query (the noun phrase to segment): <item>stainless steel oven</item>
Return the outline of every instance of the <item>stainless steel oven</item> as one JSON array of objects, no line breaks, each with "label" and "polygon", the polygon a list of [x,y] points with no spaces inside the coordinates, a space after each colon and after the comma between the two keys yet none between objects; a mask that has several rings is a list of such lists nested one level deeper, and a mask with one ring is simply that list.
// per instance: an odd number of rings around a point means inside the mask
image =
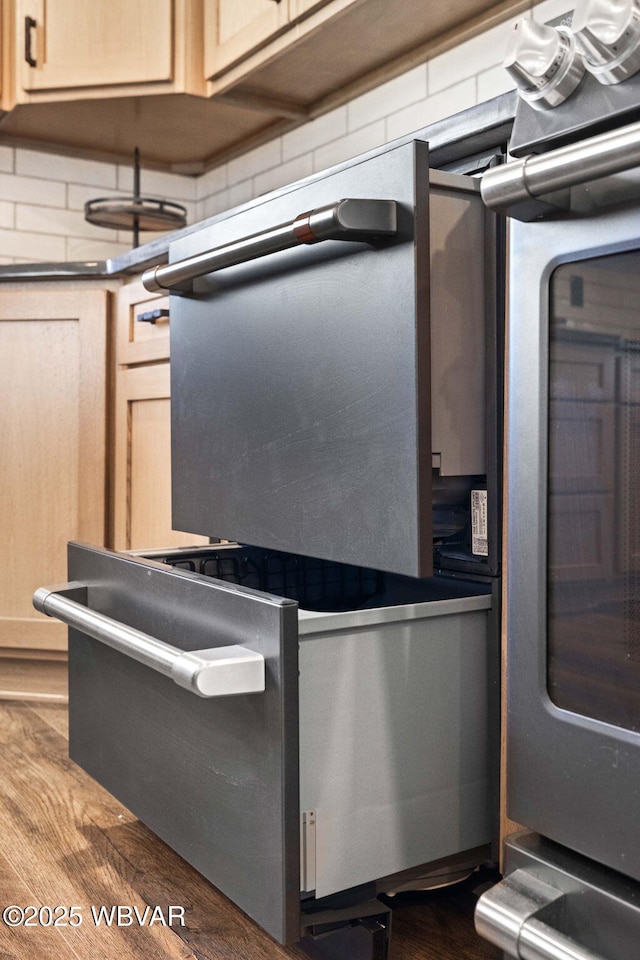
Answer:
[{"label": "stainless steel oven", "polygon": [[329,956],[337,938],[350,956],[363,936],[383,956],[388,908],[376,896],[409,885],[440,885],[490,858],[495,821],[497,671],[495,639],[499,602],[499,497],[496,439],[499,400],[494,217],[483,207],[477,178],[429,170],[427,143],[407,139],[275,193],[187,234],[172,245],[169,265],[151,271],[147,284],[172,290],[172,457],[174,526],[212,538],[210,547],[142,557],[70,544],[68,586],[38,592],[38,608],[70,624],[70,755],[281,943],[302,942],[314,956]]},{"label": "stainless steel oven", "polygon": [[[505,845],[505,879],[481,898],[476,915],[478,929],[511,956],[545,958],[573,957],[630,960],[637,955],[640,930],[640,842],[636,826],[640,783],[640,606],[638,497],[640,493],[640,177],[640,87],[637,74],[614,74],[621,64],[636,64],[640,42],[640,15],[636,4],[580,4],[574,16],[573,31],[587,66],[595,67],[560,107],[539,111],[525,99],[516,119],[511,147],[518,159],[483,177],[486,202],[509,216],[506,577],[506,787],[508,816],[531,832],[510,836]],[[604,72],[607,35],[616,40]],[[585,40],[600,37],[597,57]],[[562,36],[575,41],[565,25]]]}]

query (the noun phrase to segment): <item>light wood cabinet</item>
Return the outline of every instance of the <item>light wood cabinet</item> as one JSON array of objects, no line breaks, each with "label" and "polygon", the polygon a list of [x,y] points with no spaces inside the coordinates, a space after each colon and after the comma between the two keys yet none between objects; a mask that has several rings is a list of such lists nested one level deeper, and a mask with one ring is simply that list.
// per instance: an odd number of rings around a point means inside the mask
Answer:
[{"label": "light wood cabinet", "polygon": [[0,117],[4,110],[5,100],[4,93],[5,89],[4,74],[6,67],[6,55],[7,51],[6,40],[7,21],[5,7],[3,0],[0,0]]},{"label": "light wood cabinet", "polygon": [[[0,697],[65,700],[67,628],[61,623],[34,611],[31,597],[37,588],[67,581],[67,541],[77,540],[124,549],[158,548],[207,543],[207,538],[171,530],[170,412],[168,298],[148,294],[138,280],[127,284],[107,280],[104,287],[71,282],[0,287],[0,381],[2,385],[0,487]],[[117,329],[115,352],[111,314],[115,302]],[[140,315],[158,312],[154,323],[137,320]]]},{"label": "light wood cabinet", "polygon": [[[170,383],[168,318],[161,315],[168,309],[168,298],[155,296],[146,292],[137,280],[118,291],[117,324],[117,361],[115,406],[114,546],[118,549],[150,549],[207,543],[207,538],[171,530]],[[152,323],[138,318],[155,312],[162,314]]]},{"label": "light wood cabinet", "polygon": [[286,26],[288,22],[288,0],[205,0],[204,20],[206,41],[205,64],[205,72],[208,77],[213,77],[219,74],[232,64],[263,44]]},{"label": "light wood cabinet", "polygon": [[11,76],[10,69],[12,49],[11,44],[11,39],[13,32],[13,6],[11,0],[0,0],[0,117],[13,106],[10,95],[11,87]]},{"label": "light wood cabinet", "polygon": [[198,173],[284,133],[303,121],[313,119],[519,12],[529,9],[529,0],[469,0],[463,5],[440,0],[298,0],[69,0],[0,0],[5,9],[2,37],[7,65],[3,80],[3,135],[25,146],[63,148],[77,154],[101,155],[128,162],[137,146],[145,163],[176,172]]},{"label": "light wood cabinet", "polygon": [[117,339],[116,358],[118,367],[167,360],[170,354],[169,331],[169,296],[161,296],[147,292],[140,281],[137,280],[124,286],[117,293]]},{"label": "light wood cabinet", "polygon": [[72,97],[122,96],[128,93],[202,92],[197,67],[201,65],[201,0],[91,0],[15,0],[14,44],[15,72],[15,98],[17,103],[44,100],[62,100]]},{"label": "light wood cabinet", "polygon": [[37,587],[66,581],[66,544],[70,538],[105,544],[107,532],[106,489],[107,466],[108,318],[108,293],[102,290],[65,290],[44,292],[36,286],[28,291],[0,291],[0,380],[2,384],[0,482],[0,648],[21,651],[65,650],[66,627],[34,611],[30,598]]},{"label": "light wood cabinet", "polygon": [[[233,35],[233,44],[215,29],[205,29],[205,67],[209,95],[232,98],[234,103],[277,105],[283,116],[314,117],[344,102],[526,9],[524,0],[468,0],[463,4],[453,4],[446,0],[310,0],[247,0],[234,6],[254,9],[255,18],[240,25]],[[207,0],[206,20],[212,24],[225,5],[224,0]],[[260,7],[267,18],[269,5],[275,8],[267,21],[257,16]]]}]

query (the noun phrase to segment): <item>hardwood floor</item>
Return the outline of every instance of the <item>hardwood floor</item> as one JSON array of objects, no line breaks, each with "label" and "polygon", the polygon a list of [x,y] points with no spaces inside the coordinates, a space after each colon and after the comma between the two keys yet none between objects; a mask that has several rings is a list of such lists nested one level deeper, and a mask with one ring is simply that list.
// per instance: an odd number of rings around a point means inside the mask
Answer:
[{"label": "hardwood floor", "polygon": [[[0,910],[8,906],[78,907],[74,917],[56,910],[55,916],[68,925],[8,926],[0,920],[0,960],[188,960],[309,960],[302,951],[277,944],[80,769],[67,758],[66,707],[56,704],[2,701],[0,705]],[[500,952],[476,937],[472,923],[473,889],[481,880],[477,875],[466,885],[458,885],[454,891],[398,896],[393,902],[393,933],[390,960],[499,960]],[[119,905],[137,908],[141,916],[147,905],[158,906],[166,920],[169,905],[183,907],[185,925],[164,926],[158,919],[150,925],[110,926],[94,924],[90,907]],[[45,910],[40,917],[46,924],[50,917]],[[81,915],[82,924],[73,925]]]}]

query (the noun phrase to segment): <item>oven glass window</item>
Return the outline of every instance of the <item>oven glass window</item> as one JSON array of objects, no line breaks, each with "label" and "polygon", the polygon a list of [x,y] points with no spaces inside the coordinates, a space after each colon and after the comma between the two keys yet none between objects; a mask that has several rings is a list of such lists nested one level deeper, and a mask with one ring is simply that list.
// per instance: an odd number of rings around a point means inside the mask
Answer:
[{"label": "oven glass window", "polygon": [[632,252],[562,265],[552,274],[550,314],[548,539],[548,689],[552,700],[560,707],[633,730],[640,730],[640,253]]}]

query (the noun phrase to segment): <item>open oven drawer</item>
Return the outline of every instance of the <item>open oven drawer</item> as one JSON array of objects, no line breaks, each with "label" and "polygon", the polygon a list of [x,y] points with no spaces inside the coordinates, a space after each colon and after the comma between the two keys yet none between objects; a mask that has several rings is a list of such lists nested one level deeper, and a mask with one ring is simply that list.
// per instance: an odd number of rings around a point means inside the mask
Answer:
[{"label": "open oven drawer", "polygon": [[[433,539],[441,535],[438,511],[444,504],[468,515],[471,489],[487,477],[487,396],[496,391],[487,357],[492,345],[492,217],[486,213],[475,178],[429,169],[427,143],[414,141],[393,144],[215,219],[170,243],[170,264],[149,270],[149,289],[171,289],[172,516],[174,529],[418,577],[433,574]],[[363,226],[380,206],[393,212],[383,233],[365,237]],[[338,239],[324,237],[325,220],[343,222]],[[318,237],[304,225],[319,219]],[[359,215],[343,213],[355,206]]]},{"label": "open oven drawer", "polygon": [[[69,637],[70,756],[280,942],[300,940],[300,899],[319,898],[490,843],[487,741],[487,616],[492,602],[487,585],[435,578],[422,581],[236,545],[216,545],[150,559],[77,544],[69,544],[69,587],[40,592],[39,607],[74,624]],[[162,655],[167,644],[180,653],[237,645],[264,658],[264,691],[201,696],[180,670],[158,672],[136,649],[137,631],[155,638]],[[117,622],[116,634],[131,635],[131,656],[109,644],[109,619]]]}]

